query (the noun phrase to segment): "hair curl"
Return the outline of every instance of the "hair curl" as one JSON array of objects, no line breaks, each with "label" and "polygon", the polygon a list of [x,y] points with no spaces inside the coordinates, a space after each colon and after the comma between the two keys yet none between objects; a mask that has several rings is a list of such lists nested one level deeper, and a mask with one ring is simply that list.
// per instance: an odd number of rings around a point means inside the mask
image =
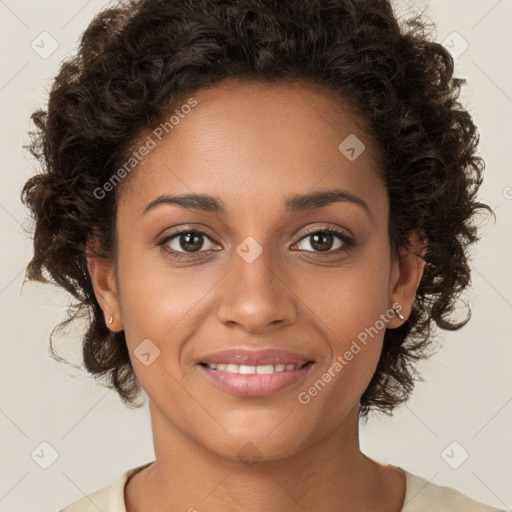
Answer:
[{"label": "hair curl", "polygon": [[116,257],[115,215],[120,186],[110,199],[98,200],[93,191],[103,185],[133,150],[140,135],[161,122],[181,98],[230,78],[271,82],[278,80],[307,81],[340,93],[368,123],[368,135],[382,151],[382,165],[390,200],[389,236],[393,249],[408,245],[407,234],[420,228],[428,241],[424,271],[409,318],[398,328],[385,331],[384,345],[377,369],[359,403],[362,418],[373,408],[388,413],[410,397],[417,374],[415,362],[428,356],[433,324],[450,331],[465,326],[472,313],[459,323],[450,319],[462,291],[470,284],[468,246],[479,239],[473,219],[478,210],[493,210],[476,200],[485,162],[476,153],[479,135],[470,115],[457,100],[464,80],[453,78],[453,59],[443,46],[431,40],[421,13],[400,24],[388,0],[243,0],[146,0],[125,2],[97,14],[83,34],[77,53],[63,62],[50,91],[47,110],[36,110],[31,117],[37,129],[27,147],[44,168],[25,183],[20,197],[35,219],[34,255],[27,267],[27,279],[60,285],[78,301],[68,309],[68,319],[55,327],[60,329],[79,315],[87,314],[89,324],[82,343],[85,369],[117,390],[123,402],[133,407],[141,389],[131,364],[123,332],[113,333],[107,328],[88,273],[86,256],[87,240],[96,237],[100,256]]}]

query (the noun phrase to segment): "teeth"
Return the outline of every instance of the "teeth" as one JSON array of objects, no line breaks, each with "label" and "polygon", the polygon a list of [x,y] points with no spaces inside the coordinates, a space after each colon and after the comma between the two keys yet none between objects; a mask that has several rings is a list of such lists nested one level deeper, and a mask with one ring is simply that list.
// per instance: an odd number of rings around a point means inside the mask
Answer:
[{"label": "teeth", "polygon": [[250,374],[270,374],[278,372],[286,371],[290,371],[301,367],[301,365],[288,364],[288,365],[281,364],[273,365],[268,365],[254,366],[230,364],[209,364],[208,366],[212,369],[229,372],[229,373]]}]

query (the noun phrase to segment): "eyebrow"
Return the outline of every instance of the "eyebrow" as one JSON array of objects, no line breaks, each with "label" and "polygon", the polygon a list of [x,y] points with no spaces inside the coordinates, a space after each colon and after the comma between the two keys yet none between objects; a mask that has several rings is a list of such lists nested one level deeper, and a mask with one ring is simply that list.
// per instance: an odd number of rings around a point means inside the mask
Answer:
[{"label": "eyebrow", "polygon": [[[295,195],[288,198],[285,202],[285,209],[287,213],[292,213],[312,210],[324,207],[334,203],[348,202],[360,206],[367,214],[372,219],[371,213],[368,204],[362,199],[343,189],[332,189],[330,190],[318,191],[301,195]],[[141,215],[145,214],[151,210],[162,204],[174,204],[189,209],[195,209],[210,213],[216,213],[227,214],[226,209],[221,199],[210,195],[202,194],[189,194],[175,195],[163,194],[158,197],[146,205]]]}]

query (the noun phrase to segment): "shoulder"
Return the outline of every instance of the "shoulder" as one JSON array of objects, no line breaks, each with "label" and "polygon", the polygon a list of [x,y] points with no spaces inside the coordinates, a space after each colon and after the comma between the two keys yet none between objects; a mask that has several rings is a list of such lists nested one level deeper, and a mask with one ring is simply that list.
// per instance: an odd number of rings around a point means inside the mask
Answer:
[{"label": "shoulder", "polygon": [[102,488],[86,495],[62,509],[58,512],[98,512],[98,510],[113,512],[126,512],[124,497],[124,488],[126,483],[131,476],[143,469],[153,462],[150,462],[125,471],[110,485]]},{"label": "shoulder", "polygon": [[400,512],[425,512],[434,510],[437,512],[505,512],[498,509],[494,508],[476,501],[456,490],[452,488],[434,484],[419,476],[400,468],[404,473],[406,477],[406,491],[403,508]]}]

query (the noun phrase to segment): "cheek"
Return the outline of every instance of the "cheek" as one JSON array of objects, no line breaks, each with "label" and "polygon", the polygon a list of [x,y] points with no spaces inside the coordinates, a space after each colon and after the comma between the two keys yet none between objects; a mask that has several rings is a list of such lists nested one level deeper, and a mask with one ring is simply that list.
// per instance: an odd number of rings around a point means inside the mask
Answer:
[{"label": "cheek", "polygon": [[171,268],[163,256],[157,254],[158,249],[153,249],[149,255],[133,248],[127,248],[124,252],[120,251],[118,272],[122,294],[120,301],[125,332],[131,343],[147,338],[152,338],[172,342],[173,331],[180,331],[190,318],[208,289],[216,284],[212,276],[205,272],[199,277],[200,268]]},{"label": "cheek", "polygon": [[187,370],[182,364],[182,350],[197,329],[208,309],[205,305],[208,298],[207,292],[213,289],[219,280],[219,276],[196,267],[171,268],[163,256],[149,254],[128,246],[124,251],[120,250],[118,262],[118,272],[121,294],[120,305],[127,345],[134,370],[137,377],[147,395],[155,399],[167,390],[173,392],[176,397],[183,393],[178,382],[186,376],[182,373]]},{"label": "cheek", "polygon": [[[334,336],[341,342],[358,335],[362,330],[375,324],[381,314],[385,312],[389,303],[389,260],[381,255],[387,254],[387,246],[383,243],[375,243],[370,247],[358,252],[339,268],[325,270],[317,269],[313,279],[310,275],[297,281],[297,293],[313,313],[319,326],[324,325],[327,336],[330,340]],[[342,334],[339,338],[336,333]]]},{"label": "cheek", "polygon": [[321,330],[324,338],[328,343],[331,359],[325,362],[325,379],[333,382],[335,387],[343,388],[343,394],[354,396],[361,394],[374,374],[381,352],[387,322],[394,317],[389,307],[388,287],[389,273],[389,260],[380,256],[386,253],[386,247],[380,247],[364,256],[349,268],[344,268],[338,275],[322,281],[323,287],[318,287],[314,297],[310,301],[318,319],[317,324]]}]

